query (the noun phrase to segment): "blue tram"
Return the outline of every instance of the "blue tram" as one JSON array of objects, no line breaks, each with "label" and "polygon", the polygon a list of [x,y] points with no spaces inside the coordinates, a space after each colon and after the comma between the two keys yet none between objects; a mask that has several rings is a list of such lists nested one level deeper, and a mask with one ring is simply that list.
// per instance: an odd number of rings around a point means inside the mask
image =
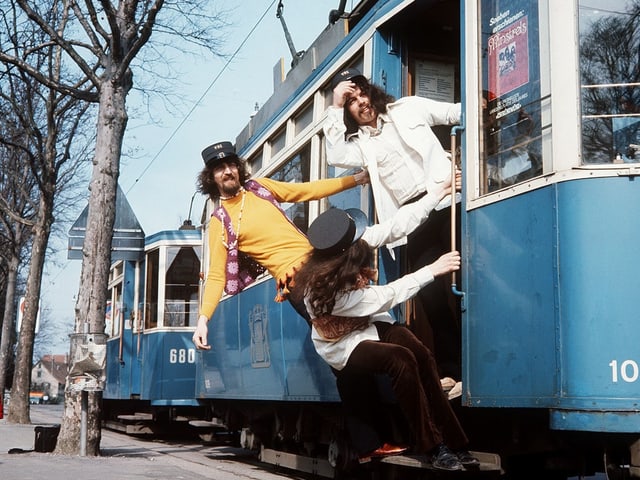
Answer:
[{"label": "blue tram", "polygon": [[200,417],[199,404],[195,397],[195,349],[191,340],[197,318],[200,282],[201,231],[191,228],[159,232],[145,238],[144,258],[140,260],[120,260],[111,266],[109,284],[110,298],[108,306],[105,331],[108,335],[105,391],[103,392],[104,420],[107,425],[133,433],[151,433],[177,419],[187,420]]},{"label": "blue tram", "polygon": [[[322,125],[332,94],[329,81],[340,68],[355,67],[393,96],[416,95],[463,104],[463,124],[436,132],[463,169],[464,181],[460,228],[464,265],[459,279],[452,278],[452,289],[462,302],[463,392],[459,410],[476,449],[500,453],[504,470],[516,472],[516,478],[552,472],[561,477],[605,470],[609,476],[640,476],[639,425],[640,372],[633,292],[640,282],[636,273],[640,227],[632,215],[638,200],[640,101],[637,52],[640,8],[635,2],[594,0],[555,2],[548,0],[364,1],[348,12],[341,11],[287,76],[274,84],[274,94],[236,138],[237,149],[250,162],[254,175],[301,181],[348,173],[325,165]],[[212,351],[198,354],[198,398],[210,401],[214,409],[228,396],[249,402],[270,399],[277,414],[263,442],[272,445],[275,437],[305,446],[304,418],[319,405],[337,401],[334,382],[322,365],[315,365],[304,323],[287,306],[273,304],[270,279],[224,301],[211,323]],[[303,227],[328,206],[354,206],[373,213],[369,192],[364,190],[289,209]],[[381,250],[379,260],[383,278],[394,278],[402,268],[402,251],[394,262]],[[338,424],[326,420],[316,432],[339,445]],[[295,405],[287,420],[298,426],[287,431],[285,407]],[[408,319],[409,304],[396,312],[400,320]]]},{"label": "blue tram", "polygon": [[[393,96],[417,95],[462,104],[463,122],[452,129],[435,129],[438,136],[460,166],[464,176],[459,228],[464,266],[451,285],[462,306],[463,392],[455,407],[471,440],[471,449],[496,453],[507,478],[567,478],[605,472],[609,478],[640,478],[640,333],[636,326],[635,290],[640,286],[637,271],[640,226],[633,216],[640,197],[636,176],[640,173],[640,65],[637,53],[640,36],[640,5],[627,0],[361,0],[347,13],[344,0],[330,16],[330,24],[284,77],[275,79],[274,93],[236,138],[236,149],[249,163],[254,175],[298,182],[351,173],[326,164],[322,126],[332,94],[330,80],[338,70],[354,66]],[[261,459],[292,466],[314,470],[330,476],[340,460],[349,457],[349,442],[333,375],[312,350],[307,324],[286,304],[274,303],[275,286],[268,274],[237,296],[223,299],[208,327],[211,350],[195,353],[194,401],[206,409],[205,417],[240,433],[243,446],[261,449]],[[289,216],[303,231],[320,212],[329,207],[356,207],[374,213],[369,188],[357,188],[320,201],[284,206]],[[402,249],[393,257],[381,248],[378,259],[382,282],[397,277],[404,267]],[[142,331],[123,329],[124,349],[141,349],[141,339],[153,329]],[[413,306],[410,302],[394,311],[400,321],[410,322]],[[208,264],[206,221],[202,227],[202,269]],[[184,348],[186,363],[190,363],[190,332],[174,351]],[[130,381],[121,366],[118,375],[108,372],[110,381]],[[159,338],[167,326],[159,321],[155,326]]]}]

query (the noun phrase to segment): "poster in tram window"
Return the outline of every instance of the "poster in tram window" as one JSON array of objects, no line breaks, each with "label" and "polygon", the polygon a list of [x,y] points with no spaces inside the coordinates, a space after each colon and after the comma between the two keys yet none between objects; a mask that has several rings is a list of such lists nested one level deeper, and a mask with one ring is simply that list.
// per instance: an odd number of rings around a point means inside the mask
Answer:
[{"label": "poster in tram window", "polygon": [[484,191],[489,192],[521,182],[542,173],[541,134],[540,41],[538,31],[538,2],[534,0],[482,0],[481,5],[481,27],[482,37],[480,57],[482,77],[483,101],[483,133]]},{"label": "poster in tram window", "polygon": [[489,90],[496,97],[502,96],[528,83],[529,79],[529,54],[528,31],[528,17],[525,15],[518,18],[489,38],[488,47],[489,65]]}]

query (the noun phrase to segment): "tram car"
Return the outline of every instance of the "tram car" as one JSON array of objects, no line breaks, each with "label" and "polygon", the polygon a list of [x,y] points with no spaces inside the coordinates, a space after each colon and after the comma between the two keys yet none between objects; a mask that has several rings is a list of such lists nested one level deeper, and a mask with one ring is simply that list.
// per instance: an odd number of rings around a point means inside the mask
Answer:
[{"label": "tram car", "polygon": [[[548,0],[362,0],[345,13],[343,1],[330,17],[330,24],[284,77],[276,80],[273,94],[236,138],[236,150],[248,160],[254,175],[299,182],[351,173],[326,165],[322,124],[332,97],[331,79],[340,69],[355,67],[394,97],[413,95],[462,104],[463,120],[459,126],[435,131],[464,173],[460,229],[463,266],[451,289],[462,304],[463,390],[457,410],[471,440],[471,449],[499,454],[502,471],[511,478],[565,478],[604,472],[610,478],[640,478],[640,356],[635,292],[639,289],[640,224],[634,214],[640,202],[638,151],[640,127],[638,49],[640,8],[637,2],[593,0],[552,1]],[[268,276],[234,297],[224,298],[210,323],[210,351],[197,352],[197,399],[209,404],[214,413],[242,430],[245,445],[311,455],[322,452],[339,459],[345,445],[334,378],[313,352],[307,324],[285,303],[273,303],[274,282]],[[288,205],[288,214],[304,229],[324,208],[355,207],[373,213],[369,190],[365,187],[310,204]],[[396,277],[403,267],[401,253],[394,262],[380,250],[382,281]],[[397,310],[399,321],[407,321],[409,305]]]},{"label": "tram car", "polygon": [[[454,406],[471,441],[471,450],[495,455],[502,474],[509,479],[586,477],[600,473],[615,479],[640,477],[640,335],[634,291],[639,290],[640,224],[634,214],[639,203],[640,139],[639,39],[640,5],[632,0],[360,0],[347,12],[344,0],[330,13],[328,26],[282,78],[276,77],[273,94],[236,138],[236,151],[249,162],[253,176],[300,182],[352,173],[326,164],[322,125],[332,98],[331,78],[342,69],[353,67],[396,98],[413,95],[462,104],[462,122],[454,128],[433,129],[463,172],[462,201],[457,204],[463,264],[450,289],[461,303],[462,393]],[[239,294],[223,298],[208,326],[211,350],[194,352],[191,337],[197,314],[196,288],[177,297],[169,293],[165,277],[169,263],[160,246],[155,265],[121,264],[122,283],[111,304],[124,310],[109,341],[109,360],[105,401],[134,398],[168,408],[185,405],[204,409],[203,420],[239,433],[242,446],[259,450],[261,460],[334,477],[353,455],[348,422],[343,415],[334,376],[313,350],[308,326],[287,303],[274,303],[275,282],[267,274]],[[321,201],[283,206],[302,231],[325,209],[356,207],[374,216],[370,189],[358,187]],[[381,283],[397,277],[405,267],[401,249],[393,259],[381,248],[378,257]],[[208,263],[206,219],[216,205],[208,204],[202,227],[202,255],[194,235],[189,256],[200,261],[205,275]],[[175,327],[164,304],[174,297],[189,307]],[[129,283],[145,286],[157,299],[130,298]],[[410,324],[411,302],[394,311],[399,320]],[[285,71],[289,62],[282,59],[273,71]],[[121,353],[132,356],[129,364],[120,360]],[[164,359],[149,361],[159,350]]]},{"label": "tram car", "polygon": [[169,431],[188,430],[188,421],[203,418],[204,411],[195,397],[195,373],[196,353],[191,339],[198,315],[200,276],[201,231],[186,224],[184,228],[159,232],[145,237],[143,258],[115,261],[111,267],[105,332],[108,336],[106,355],[106,378],[103,396],[103,425],[132,434],[154,434]]}]

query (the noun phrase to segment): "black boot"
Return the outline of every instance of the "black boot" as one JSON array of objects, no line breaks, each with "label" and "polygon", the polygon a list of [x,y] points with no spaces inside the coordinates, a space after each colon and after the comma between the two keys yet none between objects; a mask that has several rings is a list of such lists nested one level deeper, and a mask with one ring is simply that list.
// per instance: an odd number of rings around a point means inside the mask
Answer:
[{"label": "black boot", "polygon": [[440,444],[434,449],[431,462],[434,469],[449,471],[458,471],[464,469],[463,465],[456,454],[454,454],[445,444]]}]

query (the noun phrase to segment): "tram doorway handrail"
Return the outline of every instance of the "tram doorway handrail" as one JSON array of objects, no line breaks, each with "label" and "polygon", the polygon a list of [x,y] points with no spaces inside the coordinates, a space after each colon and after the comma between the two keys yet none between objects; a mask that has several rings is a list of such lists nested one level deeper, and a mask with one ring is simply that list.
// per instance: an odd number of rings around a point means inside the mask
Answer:
[{"label": "tram doorway handrail", "polygon": [[[461,125],[456,125],[451,130],[451,189],[450,198],[451,208],[450,206],[451,218],[450,224],[451,232],[451,251],[456,251],[456,246],[456,183],[455,179],[456,175],[456,161],[457,153],[456,136],[458,131],[463,129]],[[464,296],[464,292],[457,289],[457,276],[455,270],[451,274],[451,288],[453,293],[458,296]]]}]

